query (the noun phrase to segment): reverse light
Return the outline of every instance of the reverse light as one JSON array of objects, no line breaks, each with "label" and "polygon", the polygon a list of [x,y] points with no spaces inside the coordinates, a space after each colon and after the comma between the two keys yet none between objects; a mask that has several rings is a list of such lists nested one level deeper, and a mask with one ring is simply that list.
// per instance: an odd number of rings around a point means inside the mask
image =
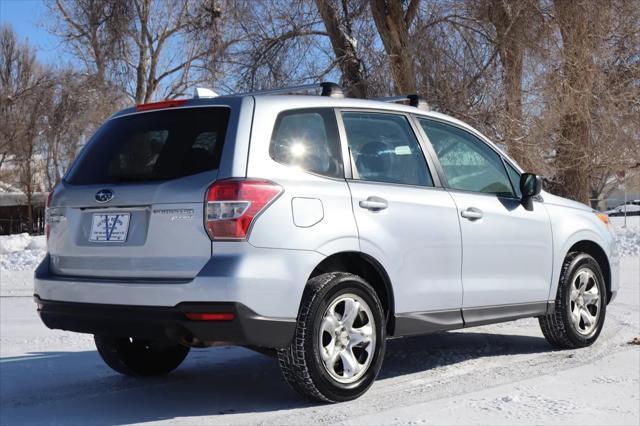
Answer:
[{"label": "reverse light", "polygon": [[254,220],[266,207],[282,193],[282,188],[271,181],[250,179],[229,179],[216,182],[208,188],[206,196],[205,217],[205,225],[207,232],[211,239],[231,239],[236,240],[245,239]]},{"label": "reverse light", "polygon": [[179,100],[168,100],[150,103],[140,104],[136,105],[136,111],[144,111],[160,109],[167,108],[176,107],[184,105],[188,101],[185,99],[181,99]]},{"label": "reverse light", "polygon": [[185,315],[188,319],[198,321],[230,321],[236,318],[234,313],[185,313]]}]

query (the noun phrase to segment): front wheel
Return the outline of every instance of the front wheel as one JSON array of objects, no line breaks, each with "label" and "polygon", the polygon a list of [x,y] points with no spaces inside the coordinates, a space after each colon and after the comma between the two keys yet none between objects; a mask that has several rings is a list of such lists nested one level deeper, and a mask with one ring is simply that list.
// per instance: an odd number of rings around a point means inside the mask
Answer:
[{"label": "front wheel", "polygon": [[122,374],[133,376],[154,376],[167,374],[177,368],[183,361],[191,348],[170,342],[123,337],[116,337],[95,335],[94,338],[97,350],[106,364],[114,370]]},{"label": "front wheel", "polygon": [[571,349],[585,347],[594,343],[601,332],[604,322],[606,310],[606,287],[600,267],[596,260],[586,253],[574,252],[568,255],[563,265],[553,312],[545,316],[539,317],[540,326],[547,341],[556,348]]},{"label": "front wheel", "polygon": [[339,402],[355,399],[364,393],[372,384],[380,370],[386,342],[385,319],[381,304],[373,288],[365,281],[356,275],[344,273],[328,273],[313,278],[307,283],[300,309],[294,339],[290,347],[278,351],[278,359],[286,381],[294,390],[311,399],[326,402]]}]

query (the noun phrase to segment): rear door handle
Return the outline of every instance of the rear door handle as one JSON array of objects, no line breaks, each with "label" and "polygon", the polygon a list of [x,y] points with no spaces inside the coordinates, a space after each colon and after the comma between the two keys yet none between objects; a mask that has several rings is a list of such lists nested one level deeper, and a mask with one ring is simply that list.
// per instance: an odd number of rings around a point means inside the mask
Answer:
[{"label": "rear door handle", "polygon": [[388,202],[384,199],[379,197],[371,196],[366,199],[359,202],[359,207],[373,211],[378,211],[386,209],[388,206]]},{"label": "rear door handle", "polygon": [[474,207],[470,207],[461,212],[461,216],[472,221],[478,220],[482,218],[483,216],[483,211],[479,209]]}]

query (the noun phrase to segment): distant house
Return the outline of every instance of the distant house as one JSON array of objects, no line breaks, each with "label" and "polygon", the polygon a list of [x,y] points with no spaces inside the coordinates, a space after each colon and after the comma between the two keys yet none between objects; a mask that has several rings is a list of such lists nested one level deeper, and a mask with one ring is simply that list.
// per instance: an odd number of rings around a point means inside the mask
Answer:
[{"label": "distant house", "polygon": [[[640,198],[640,171],[636,171],[637,169],[633,171],[627,171],[627,174],[625,178],[626,190],[626,201],[639,200]],[[617,207],[625,202],[625,193],[623,183],[618,183],[615,187],[609,194],[607,198],[607,208],[609,209]]]},{"label": "distant house", "polygon": [[9,184],[0,181],[0,235],[28,232],[32,234],[41,234],[44,230],[44,217],[48,192],[37,192],[32,194],[32,216],[33,222],[30,228],[28,217],[29,217],[26,194],[17,188]]}]

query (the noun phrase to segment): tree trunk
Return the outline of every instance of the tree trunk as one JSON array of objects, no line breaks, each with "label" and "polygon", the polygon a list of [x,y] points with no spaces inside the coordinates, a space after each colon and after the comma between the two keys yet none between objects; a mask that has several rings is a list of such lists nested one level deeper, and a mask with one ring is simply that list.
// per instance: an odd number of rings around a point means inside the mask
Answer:
[{"label": "tree trunk", "polygon": [[147,74],[148,54],[149,48],[147,34],[148,36],[149,10],[149,4],[148,0],[144,0],[140,3],[136,3],[137,10],[140,29],[136,42],[138,50],[138,62],[136,66],[136,79],[135,100],[136,104],[148,103],[150,95],[147,91]]},{"label": "tree trunk", "polygon": [[405,12],[402,0],[371,0],[371,9],[375,24],[388,56],[392,75],[395,83],[397,93],[403,95],[416,93],[416,80],[413,56],[409,44],[409,29],[417,11],[419,0],[411,0]]},{"label": "tree trunk", "polygon": [[[323,20],[326,30],[331,42],[334,53],[339,65],[342,75],[342,84],[350,97],[361,98],[366,98],[367,94],[367,82],[363,70],[363,64],[357,53],[350,22],[348,16],[339,16],[338,12],[330,0],[316,0],[316,6]],[[345,15],[347,11],[344,10]]]},{"label": "tree trunk", "polygon": [[589,182],[591,131],[592,95],[594,81],[595,65],[593,57],[597,38],[597,16],[602,5],[597,7],[589,2],[566,0],[554,0],[557,21],[562,39],[562,62],[563,82],[560,95],[565,108],[560,124],[560,136],[555,163],[557,171],[556,180],[556,189],[560,195],[589,204]]},{"label": "tree trunk", "polygon": [[505,90],[505,114],[507,122],[506,131],[507,144],[514,159],[527,171],[534,171],[531,167],[531,161],[526,148],[522,126],[522,83],[523,61],[523,50],[516,42],[510,41],[505,46],[501,55],[504,69],[503,82]]},{"label": "tree trunk", "polygon": [[521,26],[525,25],[524,3],[517,7],[516,3],[508,4],[503,0],[490,0],[487,4],[488,17],[496,32],[496,41],[499,59],[503,69],[502,76],[502,84],[505,95],[504,102],[505,113],[504,118],[504,137],[511,156],[527,171],[533,171],[531,160],[524,143],[524,133],[522,127],[522,83],[523,71],[524,43],[522,39],[525,35],[521,30]]}]

